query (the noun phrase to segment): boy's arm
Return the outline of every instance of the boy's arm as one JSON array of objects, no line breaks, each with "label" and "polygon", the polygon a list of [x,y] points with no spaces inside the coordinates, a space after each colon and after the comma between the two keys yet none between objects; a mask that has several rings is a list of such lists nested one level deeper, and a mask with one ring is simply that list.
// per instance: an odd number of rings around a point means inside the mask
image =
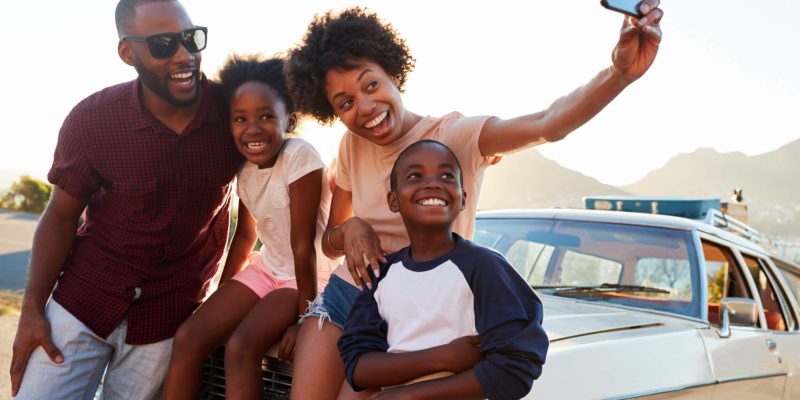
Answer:
[{"label": "boy's arm", "polygon": [[549,342],[542,325],[543,308],[541,302],[530,287],[505,259],[501,254],[486,249],[482,254],[476,254],[472,274],[467,278],[473,291],[476,327],[481,339],[481,349],[487,358],[475,365],[474,370],[486,396],[493,399],[518,399],[524,397],[531,389],[532,384],[541,374]]},{"label": "boy's arm", "polygon": [[[360,293],[351,310],[338,345],[345,367],[345,375],[348,382],[356,390],[368,388],[378,388],[401,384],[424,376],[443,371],[448,371],[456,373],[469,369],[483,358],[479,345],[479,338],[475,336],[462,337],[454,340],[447,344],[419,351],[400,353],[387,353],[388,345],[386,339],[387,327],[379,312],[374,296],[378,286],[377,283],[373,289]],[[371,277],[379,283],[386,275],[388,270],[385,265],[381,270],[381,278]]]},{"label": "boy's arm", "polygon": [[632,82],[642,76],[652,64],[656,56],[661,39],[660,19],[664,13],[658,8],[658,0],[646,0],[641,4],[642,9],[647,8],[640,20],[631,20],[627,16],[620,32],[619,40],[612,53],[612,66],[602,71],[588,83],[554,102],[545,110],[535,113],[507,120],[496,118],[489,119],[482,129],[479,140],[479,147],[482,155],[487,156],[501,155],[517,151],[546,142],[558,141],[591,119],[607,105]]},{"label": "boy's arm", "polygon": [[238,214],[235,231],[232,240],[221,276],[219,284],[221,285],[237,273],[243,269],[248,256],[253,249],[257,239],[256,228],[256,222],[240,198],[238,208]]},{"label": "boy's arm", "polygon": [[[445,371],[459,374],[472,369],[475,364],[483,359],[483,355],[480,351],[478,336],[467,336],[453,340],[447,344],[417,351],[400,353],[372,352],[362,354],[359,358],[354,370],[351,385],[355,382],[360,386],[366,388],[379,388],[398,385],[429,375]],[[480,388],[476,378],[474,383]]]},{"label": "boy's arm", "polygon": [[337,345],[344,365],[345,378],[354,390],[359,391],[370,387],[360,382],[356,383],[354,379],[355,370],[363,355],[375,352],[385,353],[388,348],[388,343],[386,339],[387,331],[387,325],[380,315],[374,295],[377,284],[372,289],[362,291],[356,299],[351,309]]},{"label": "boy's arm", "polygon": [[420,382],[409,385],[396,387],[385,389],[370,397],[371,400],[384,399],[395,399],[436,400],[445,398],[450,399],[486,399],[481,386],[473,370],[473,368],[455,375],[444,378]]}]

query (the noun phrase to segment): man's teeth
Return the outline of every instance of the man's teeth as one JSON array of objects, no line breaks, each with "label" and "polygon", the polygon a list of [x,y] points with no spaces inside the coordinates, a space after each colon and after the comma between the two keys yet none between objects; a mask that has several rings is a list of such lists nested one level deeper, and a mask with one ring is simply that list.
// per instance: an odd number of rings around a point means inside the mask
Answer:
[{"label": "man's teeth", "polygon": [[175,80],[182,80],[189,79],[193,76],[193,72],[184,72],[182,73],[176,73],[171,75],[171,78]]},{"label": "man's teeth", "polygon": [[386,111],[374,119],[370,121],[365,124],[365,128],[370,129],[376,126],[382,122],[384,121],[384,120],[388,115],[388,111]]},{"label": "man's teeth", "polygon": [[444,206],[447,204],[444,200],[435,198],[426,198],[428,199],[423,199],[420,203],[421,205],[430,206]]},{"label": "man's teeth", "polygon": [[266,142],[253,142],[251,143],[247,143],[246,146],[248,149],[256,151],[265,149],[267,146]]}]

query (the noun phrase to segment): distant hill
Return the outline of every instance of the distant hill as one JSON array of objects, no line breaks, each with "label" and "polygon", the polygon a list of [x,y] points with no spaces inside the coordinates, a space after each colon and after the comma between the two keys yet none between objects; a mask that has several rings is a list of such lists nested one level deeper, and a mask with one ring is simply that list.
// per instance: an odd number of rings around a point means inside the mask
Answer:
[{"label": "distant hill", "polygon": [[618,188],[600,183],[595,179],[561,166],[557,163],[544,157],[537,150],[529,150],[503,157],[499,164],[487,168],[484,178],[478,209],[515,208],[583,207],[582,198],[588,195],[619,195],[627,193]]},{"label": "distant hill", "polygon": [[674,157],[662,167],[650,173],[643,179],[622,189],[635,195],[652,196],[699,196],[718,197],[724,200],[729,199],[734,187],[741,187],[750,212],[750,224],[756,228],[767,233],[796,235],[800,233],[800,188],[798,174],[800,170],[800,140],[795,140],[774,151],[750,157],[738,152],[730,153],[722,153],[706,148]]}]

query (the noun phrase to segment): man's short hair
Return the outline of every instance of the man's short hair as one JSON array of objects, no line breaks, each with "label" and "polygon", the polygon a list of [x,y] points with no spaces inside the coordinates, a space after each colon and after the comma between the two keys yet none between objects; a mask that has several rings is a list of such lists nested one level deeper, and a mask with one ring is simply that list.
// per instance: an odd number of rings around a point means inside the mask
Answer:
[{"label": "man's short hair", "polygon": [[136,8],[144,4],[159,2],[178,1],[176,0],[120,0],[116,6],[115,15],[115,22],[117,31],[119,35],[125,34],[128,27],[135,16],[136,12]]}]

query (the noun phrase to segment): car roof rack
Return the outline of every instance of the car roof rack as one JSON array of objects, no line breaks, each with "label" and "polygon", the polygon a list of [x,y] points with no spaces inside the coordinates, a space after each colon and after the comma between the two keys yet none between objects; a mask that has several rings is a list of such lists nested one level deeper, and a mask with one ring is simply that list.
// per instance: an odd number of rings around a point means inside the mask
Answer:
[{"label": "car roof rack", "polygon": [[728,215],[717,209],[708,209],[704,222],[710,225],[730,231],[757,244],[764,246],[772,246],[771,240],[747,224],[735,218]]}]

